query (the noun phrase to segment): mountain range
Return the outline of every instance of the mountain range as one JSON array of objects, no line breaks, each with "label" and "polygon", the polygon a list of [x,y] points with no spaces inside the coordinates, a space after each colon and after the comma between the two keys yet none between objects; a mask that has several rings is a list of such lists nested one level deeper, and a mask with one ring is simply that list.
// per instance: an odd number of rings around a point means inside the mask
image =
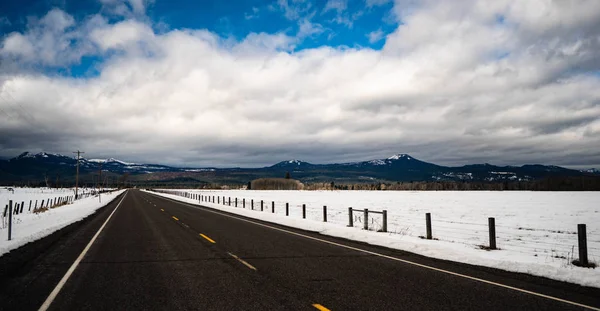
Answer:
[{"label": "mountain range", "polygon": [[[410,181],[528,181],[557,176],[600,176],[600,171],[596,169],[576,170],[550,165],[499,166],[488,164],[477,164],[454,167],[443,166],[422,161],[407,154],[397,154],[387,158],[359,162],[328,164],[314,164],[298,160],[283,161],[270,166],[259,168],[185,168],[154,164],[137,164],[111,158],[107,159],[80,159],[80,179],[82,183],[92,183],[97,180],[101,168],[103,180],[108,179],[113,181],[126,175],[129,181],[142,184],[167,182],[178,183],[222,183],[229,184],[246,183],[251,180],[264,177],[284,177],[288,171],[293,178],[306,182],[364,183]],[[77,160],[72,157],[57,154],[42,152],[36,154],[25,152],[18,156],[7,160],[0,160],[0,182],[5,184],[30,182],[35,183],[46,182],[70,184],[74,182]]]}]

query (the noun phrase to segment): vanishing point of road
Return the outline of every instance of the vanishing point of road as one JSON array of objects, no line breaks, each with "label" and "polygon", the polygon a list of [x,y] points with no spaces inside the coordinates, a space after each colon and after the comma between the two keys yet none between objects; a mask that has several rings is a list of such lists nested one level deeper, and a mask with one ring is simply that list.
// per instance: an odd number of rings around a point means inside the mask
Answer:
[{"label": "vanishing point of road", "polygon": [[200,206],[183,203],[138,190],[128,190],[111,203],[83,221],[71,225],[49,236],[0,257],[0,310],[309,310],[580,310],[600,308],[600,290],[527,275],[433,259],[409,253],[331,237],[250,219]]}]

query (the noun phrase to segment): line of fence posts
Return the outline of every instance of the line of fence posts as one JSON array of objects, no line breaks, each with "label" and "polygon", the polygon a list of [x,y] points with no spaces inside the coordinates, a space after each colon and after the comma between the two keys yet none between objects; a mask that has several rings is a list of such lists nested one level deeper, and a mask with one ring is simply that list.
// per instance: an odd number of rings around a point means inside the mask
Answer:
[{"label": "line of fence posts", "polygon": [[[586,224],[578,224],[578,240],[579,262],[581,266],[589,266],[587,247]],[[366,208],[362,210],[364,219],[363,224],[363,229],[368,230],[368,212],[382,214],[382,232],[387,232],[387,210],[380,211],[370,211]],[[488,217],[489,242],[488,249],[493,250],[498,249],[496,242],[495,217]],[[433,240],[432,227],[432,222],[431,213],[426,213],[426,239]],[[12,199],[5,209],[4,215],[6,216],[6,209],[8,209],[9,219],[9,241],[11,237],[12,217],[13,212]],[[348,207],[349,222],[348,227],[354,227],[353,211],[361,211]],[[179,193],[179,195],[197,199],[203,203],[205,196],[203,195],[183,194]],[[64,198],[54,198],[54,205],[71,201],[69,196]],[[19,206],[17,203],[14,210],[15,214],[22,213],[25,204],[24,201]],[[323,222],[327,222],[327,206],[323,205]],[[231,198],[229,196],[226,204],[226,197],[223,195],[223,205],[227,205],[231,206]],[[302,204],[302,218],[306,220],[306,204]],[[285,214],[289,217],[289,203],[285,202]],[[271,212],[275,214],[275,202],[272,200],[271,208]],[[264,211],[264,201],[261,199],[261,211]],[[237,196],[234,201],[235,207],[239,206]],[[254,200],[251,198],[251,209],[254,210]],[[245,197],[242,200],[242,207],[245,208]],[[37,208],[38,200],[35,201],[34,212]],[[217,203],[220,203],[220,196],[217,196]],[[29,210],[31,210],[32,201],[30,199]],[[44,206],[44,200],[42,200],[40,208]],[[214,204],[215,196],[212,196],[212,201]]]}]

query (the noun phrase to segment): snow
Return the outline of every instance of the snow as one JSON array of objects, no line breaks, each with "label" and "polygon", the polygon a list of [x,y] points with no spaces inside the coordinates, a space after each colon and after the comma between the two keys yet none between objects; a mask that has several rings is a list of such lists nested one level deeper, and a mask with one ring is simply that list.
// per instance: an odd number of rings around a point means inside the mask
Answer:
[{"label": "snow", "polygon": [[387,163],[385,161],[381,160],[372,160],[367,163],[369,163],[373,165],[386,165]]},{"label": "snow", "polygon": [[388,160],[395,160],[404,159],[411,160],[411,157],[409,155],[403,154],[396,154],[396,155],[389,157]]},{"label": "snow", "polygon": [[[476,191],[453,192],[383,191],[379,192],[357,191],[302,191],[186,190],[190,192],[213,196],[238,198],[240,208],[242,198],[246,198],[246,209],[238,208],[203,202],[206,206],[254,218],[329,235],[407,251],[431,257],[541,276],[587,286],[600,287],[600,270],[577,267],[571,264],[572,259],[578,258],[577,237],[577,224],[587,223],[588,256],[590,261],[600,264],[600,192],[498,192]],[[348,209],[351,205],[355,209],[388,210],[388,233],[376,232],[381,226],[381,215],[369,215],[369,231],[362,230],[362,212],[354,212],[354,228],[348,228]],[[479,247],[488,245],[488,217],[495,217],[498,250],[486,251]],[[427,240],[419,237],[425,235],[425,213],[431,213],[433,237],[439,240]],[[199,201],[166,194],[161,195],[195,204]],[[328,223],[322,223],[322,205],[327,205]],[[301,219],[301,204],[307,205],[307,219]],[[285,216],[285,202],[290,203],[290,217]],[[271,201],[276,203],[276,214],[271,214]],[[265,200],[265,212],[260,211],[260,200]],[[254,199],[255,212],[250,210],[250,199]]]},{"label": "snow", "polygon": [[[45,212],[37,214],[27,212],[17,215],[13,215],[12,240],[7,240],[8,231],[7,224],[8,219],[4,219],[0,225],[0,256],[10,251],[28,243],[42,238],[70,224],[83,219],[92,214],[98,209],[106,205],[125,190],[112,192],[111,194],[105,193],[101,195],[101,203],[98,197],[93,196],[75,201],[73,204],[65,205],[50,209]],[[8,200],[13,200],[13,204],[17,202],[26,201],[24,212],[28,209],[28,204],[29,200],[39,200],[64,196],[73,195],[73,189],[21,188],[15,188],[14,195],[3,187],[0,190],[0,206],[3,212]],[[83,191],[89,191],[85,189],[79,189]]]}]

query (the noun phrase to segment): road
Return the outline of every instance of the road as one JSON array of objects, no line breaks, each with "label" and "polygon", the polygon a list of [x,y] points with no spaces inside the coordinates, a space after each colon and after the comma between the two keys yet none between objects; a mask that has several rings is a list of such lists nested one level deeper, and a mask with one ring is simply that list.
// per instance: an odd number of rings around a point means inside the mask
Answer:
[{"label": "road", "polygon": [[526,275],[432,259],[405,252],[382,248],[257,221],[197,206],[190,205],[136,190],[129,190],[94,216],[0,258],[0,310],[37,310],[43,305],[52,310],[359,310],[583,310],[581,305],[600,308],[600,290]]}]

